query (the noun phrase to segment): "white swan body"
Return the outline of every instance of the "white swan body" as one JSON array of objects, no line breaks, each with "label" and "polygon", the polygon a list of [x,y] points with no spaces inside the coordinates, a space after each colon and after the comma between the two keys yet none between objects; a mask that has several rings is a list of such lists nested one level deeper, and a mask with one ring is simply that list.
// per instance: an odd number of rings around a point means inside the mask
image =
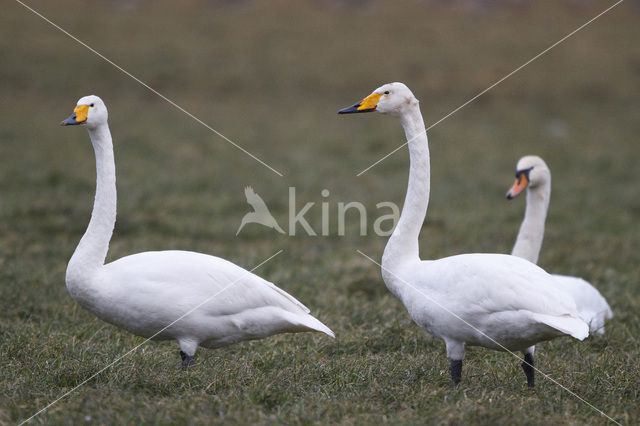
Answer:
[{"label": "white swan body", "polygon": [[584,279],[578,277],[555,274],[552,274],[553,278],[557,280],[560,284],[562,289],[572,296],[577,306],[580,317],[589,324],[590,332],[600,335],[604,335],[605,331],[605,322],[613,318],[613,313],[607,301],[595,287]]},{"label": "white swan body", "polygon": [[346,113],[377,111],[395,116],[400,119],[406,134],[410,155],[410,169],[407,193],[400,219],[385,248],[382,260],[382,276],[389,290],[403,302],[413,320],[421,327],[445,341],[448,356],[451,360],[451,375],[454,382],[459,383],[466,345],[477,345],[493,349],[525,352],[524,367],[529,386],[534,385],[533,354],[529,348],[535,343],[568,334],[582,341],[588,334],[588,325],[580,319],[574,300],[566,293],[559,289],[550,275],[534,264],[515,256],[496,254],[464,254],[431,261],[422,261],[419,257],[418,237],[427,211],[430,188],[430,164],[427,135],[417,100],[403,83],[391,83],[378,88],[361,102],[339,112]]},{"label": "white swan body", "polygon": [[[513,199],[527,187],[526,208],[525,215],[512,251],[512,255],[519,256],[532,262],[537,263],[544,236],[545,223],[551,194],[551,173],[543,159],[537,156],[525,156],[519,160],[516,169],[516,181],[507,193],[507,199]],[[614,316],[606,300],[595,287],[583,279],[576,277],[552,274],[560,287],[572,296],[577,306],[580,316],[589,326],[591,332],[602,335],[605,331],[605,322]]]},{"label": "white swan body", "polygon": [[[507,255],[478,253],[453,256],[432,261],[408,262],[395,267],[382,266],[390,272],[383,274],[385,281],[404,304],[413,320],[422,328],[446,341],[450,357],[461,360],[464,356],[464,346],[481,346],[497,350],[525,350],[534,343],[567,334],[580,339],[585,337],[585,325],[575,314],[576,307],[570,298],[557,292],[552,279],[545,271],[535,265]],[[539,286],[531,285],[537,281]]]},{"label": "white swan body", "polygon": [[293,297],[273,284],[226,260],[205,254],[185,251],[164,251],[146,252],[127,256],[105,265],[105,260],[116,217],[116,198],[115,167],[112,142],[107,122],[107,110],[101,99],[96,96],[87,96],[79,100],[73,115],[60,124],[86,124],[96,155],[97,180],[95,201],[90,223],[67,267],[66,284],[71,297],[101,319],[142,337],[158,339],[176,339],[179,343],[184,366],[192,365],[197,346],[217,348],[245,340],[257,339],[283,332],[319,331],[334,337],[333,332],[310,314],[308,309]]},{"label": "white swan body", "polygon": [[226,260],[209,255],[185,251],[159,251],[140,253],[122,258],[106,265],[93,277],[90,283],[68,280],[68,288],[73,298],[101,319],[139,336],[150,337],[209,298],[212,299],[157,335],[155,339],[176,339],[180,341],[182,350],[189,355],[184,346],[189,342],[210,348],[217,348],[245,340],[264,338],[277,333],[316,330],[332,334],[328,328],[308,314],[309,310],[294,298],[271,283]]}]

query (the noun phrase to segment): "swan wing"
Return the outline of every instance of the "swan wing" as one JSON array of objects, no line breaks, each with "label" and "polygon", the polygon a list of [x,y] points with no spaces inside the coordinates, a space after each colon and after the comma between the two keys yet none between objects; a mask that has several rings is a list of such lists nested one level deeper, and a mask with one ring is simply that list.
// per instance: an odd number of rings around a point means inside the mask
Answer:
[{"label": "swan wing", "polygon": [[274,284],[261,278],[261,279],[266,286],[270,287],[273,291],[278,293],[289,300],[292,303],[302,310],[306,313],[310,313],[310,309],[308,308],[291,295],[278,287]]},{"label": "swan wing", "polygon": [[470,304],[481,307],[488,312],[494,312],[508,310],[526,310],[542,314],[555,315],[576,314],[576,306],[571,296],[557,286],[551,276],[542,269],[534,264],[518,257],[500,254],[469,254],[449,257],[433,262],[434,265],[438,265],[438,272],[444,275],[450,283],[449,288],[454,290]]},{"label": "swan wing", "polygon": [[[464,254],[431,261],[420,262],[409,276],[416,289],[425,295],[432,295],[442,307],[481,329],[491,317],[526,314],[525,316],[543,323],[564,333],[579,337],[588,334],[588,326],[580,318],[574,301],[568,293],[559,288],[554,279],[542,269],[530,262],[514,256],[498,254]],[[425,297],[416,299],[414,292],[411,296],[404,294],[403,301],[411,311],[435,312],[433,306]],[[504,328],[520,325],[504,323]],[[447,320],[435,319],[445,324]],[[434,321],[433,316],[426,321]]]},{"label": "swan wing", "polygon": [[589,329],[585,322],[577,318],[568,315],[562,316],[554,316],[534,313],[532,317],[540,322],[571,336],[579,340],[584,340],[589,335]]},{"label": "swan wing", "polygon": [[111,286],[112,293],[117,293],[125,297],[125,303],[132,303],[132,297],[137,297],[142,305],[156,305],[161,307],[181,305],[185,307],[193,307],[211,298],[200,309],[213,315],[225,315],[234,314],[240,311],[268,306],[275,307],[294,313],[308,313],[309,309],[288,293],[258,276],[226,260],[213,256],[198,253],[182,251],[159,251],[140,253],[122,258],[106,265],[103,270],[104,287]]}]

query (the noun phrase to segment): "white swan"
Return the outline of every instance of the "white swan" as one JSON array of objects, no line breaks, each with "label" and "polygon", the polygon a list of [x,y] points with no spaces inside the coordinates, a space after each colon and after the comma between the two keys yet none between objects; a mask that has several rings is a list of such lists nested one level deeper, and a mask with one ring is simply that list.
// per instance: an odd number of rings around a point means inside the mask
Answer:
[{"label": "white swan", "polygon": [[96,156],[97,181],[94,207],[88,227],[69,262],[66,273],[66,285],[72,298],[101,319],[143,337],[158,339],[176,339],[179,343],[183,368],[192,365],[197,347],[217,348],[245,340],[257,339],[284,332],[320,331],[334,338],[334,332],[309,314],[309,310],[293,297],[273,284],[234,264],[218,257],[188,251],[165,251],[145,252],[124,257],[108,264],[104,264],[116,218],[116,177],[112,140],[107,121],[108,113],[103,101],[98,96],[86,96],[79,100],[73,114],[60,124],[65,125],[83,124],[87,127]]},{"label": "white swan", "polygon": [[[536,264],[543,241],[545,224],[551,193],[551,173],[543,159],[537,156],[523,156],[517,163],[516,172],[516,180],[505,196],[511,200],[527,188],[526,208],[525,215],[512,251],[512,255],[519,256]],[[554,274],[553,276],[558,282],[562,289],[569,293],[575,301],[581,318],[588,324],[592,333],[605,334],[604,323],[613,317],[612,311],[606,300],[595,287],[581,278]]]},{"label": "white swan", "polygon": [[529,387],[534,385],[533,353],[529,348],[536,343],[564,335],[570,335],[582,341],[588,334],[588,326],[580,318],[573,300],[569,295],[559,289],[551,276],[534,264],[518,257],[501,254],[465,254],[429,261],[420,261],[418,238],[427,211],[430,188],[430,162],[427,136],[417,100],[409,89],[402,83],[390,83],[379,88],[359,103],[338,112],[345,113],[376,111],[398,117],[406,133],[410,155],[410,166],[408,188],[400,219],[387,244],[382,259],[382,276],[389,290],[403,302],[413,320],[422,328],[445,341],[447,354],[451,361],[450,372],[454,383],[459,383],[466,345],[475,345],[497,350],[523,351],[526,360],[522,364]]}]

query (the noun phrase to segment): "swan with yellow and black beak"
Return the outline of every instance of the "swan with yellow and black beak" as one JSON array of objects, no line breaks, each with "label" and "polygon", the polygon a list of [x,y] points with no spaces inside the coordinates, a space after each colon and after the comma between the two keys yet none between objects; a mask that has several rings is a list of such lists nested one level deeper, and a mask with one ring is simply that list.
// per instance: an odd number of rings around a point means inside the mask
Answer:
[{"label": "swan with yellow and black beak", "polygon": [[408,144],[410,159],[409,182],[401,216],[384,250],[381,263],[383,280],[390,291],[402,301],[412,319],[422,328],[445,342],[452,380],[457,384],[461,381],[462,364],[467,346],[479,346],[502,351],[522,351],[524,355],[523,367],[530,387],[534,386],[533,344],[562,336],[571,336],[582,341],[589,333],[588,325],[581,319],[572,297],[560,289],[553,277],[531,262],[512,255],[475,253],[457,255],[434,260],[420,260],[418,238],[426,216],[430,192],[430,159],[427,135],[417,99],[405,84],[396,82],[381,86],[360,102],[339,111],[340,114],[377,112],[398,117],[403,126]]}]

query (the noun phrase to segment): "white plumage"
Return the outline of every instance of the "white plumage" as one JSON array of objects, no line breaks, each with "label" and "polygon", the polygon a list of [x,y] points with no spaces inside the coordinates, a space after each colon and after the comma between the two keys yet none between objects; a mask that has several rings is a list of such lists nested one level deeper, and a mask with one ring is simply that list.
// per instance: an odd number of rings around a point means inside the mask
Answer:
[{"label": "white plumage", "polygon": [[66,279],[67,287],[72,298],[101,319],[143,337],[158,339],[176,339],[179,343],[184,366],[192,365],[197,346],[217,348],[245,340],[257,339],[284,332],[319,331],[333,337],[333,332],[310,314],[308,309],[293,297],[266,280],[226,260],[205,254],[183,251],[164,251],[146,252],[124,257],[106,265],[104,263],[116,218],[116,200],[115,167],[112,142],[107,122],[107,108],[98,96],[87,96],[79,100],[73,115],[60,124],[86,124],[96,155],[97,182],[95,202],[90,222],[86,231],[68,264]]},{"label": "white plumage", "polygon": [[385,248],[382,260],[382,276],[389,290],[403,302],[413,320],[421,327],[445,341],[452,379],[457,384],[460,380],[466,345],[476,345],[498,350],[523,351],[525,358],[523,365],[529,386],[534,386],[533,353],[532,344],[567,334],[581,340],[588,336],[588,326],[579,316],[574,300],[565,292],[560,290],[551,276],[534,264],[515,256],[499,254],[464,254],[431,261],[419,260],[418,238],[427,211],[430,188],[430,165],[427,135],[417,99],[403,83],[391,83],[378,88],[361,102],[339,112],[346,113],[376,111],[398,117],[405,131],[410,155],[409,183],[401,217]]},{"label": "white plumage", "polygon": [[[530,155],[521,158],[518,162],[516,169],[516,181],[507,193],[507,199],[513,199],[527,187],[526,207],[525,216],[522,223],[513,249],[512,254],[537,263],[544,236],[545,223],[551,194],[551,174],[549,168],[542,158]],[[572,296],[577,306],[580,316],[589,326],[591,333],[604,334],[605,330],[605,322],[614,316],[606,300],[594,286],[581,278],[554,274],[553,276],[560,287]]]}]

